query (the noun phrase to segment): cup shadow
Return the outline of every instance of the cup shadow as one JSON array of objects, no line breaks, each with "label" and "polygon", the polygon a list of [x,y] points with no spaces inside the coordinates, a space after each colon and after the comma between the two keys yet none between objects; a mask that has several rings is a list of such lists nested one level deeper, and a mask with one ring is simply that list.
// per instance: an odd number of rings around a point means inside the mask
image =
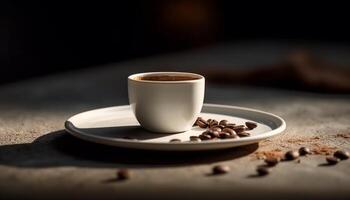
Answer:
[{"label": "cup shadow", "polygon": [[20,167],[31,167],[35,168],[46,167],[70,166],[104,168],[117,167],[140,168],[181,166],[211,163],[228,160],[233,160],[250,154],[258,148],[258,144],[254,144],[233,148],[221,150],[201,151],[186,151],[180,152],[176,151],[164,151],[138,150],[115,147],[92,143],[78,139],[72,136],[64,130],[59,130],[41,136],[31,143],[23,144],[17,144],[0,146],[0,165],[6,165]]}]

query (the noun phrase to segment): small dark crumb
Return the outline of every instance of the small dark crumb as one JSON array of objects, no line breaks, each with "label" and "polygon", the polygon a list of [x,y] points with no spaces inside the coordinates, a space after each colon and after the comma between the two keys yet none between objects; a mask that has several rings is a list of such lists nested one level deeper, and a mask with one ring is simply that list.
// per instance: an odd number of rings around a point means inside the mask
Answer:
[{"label": "small dark crumb", "polygon": [[297,151],[289,151],[285,153],[285,160],[294,160],[298,158],[299,158],[299,152]]},{"label": "small dark crumb", "polygon": [[168,142],[181,142],[181,140],[179,139],[172,139]]},{"label": "small dark crumb", "polygon": [[230,171],[230,167],[226,165],[217,165],[215,166],[214,166],[212,170],[213,174],[224,174],[229,172]]},{"label": "small dark crumb", "polygon": [[117,179],[121,180],[125,180],[130,178],[130,173],[128,169],[121,169],[117,171]]},{"label": "small dark crumb", "polygon": [[278,164],[280,160],[279,158],[273,157],[269,157],[264,160],[267,165],[270,166],[274,166]]},{"label": "small dark crumb", "polygon": [[305,147],[301,147],[299,150],[299,154],[303,156],[309,154],[311,154],[311,150],[309,148]]},{"label": "small dark crumb", "polygon": [[350,153],[344,150],[338,150],[334,153],[334,157],[336,157],[342,160],[350,159],[349,158],[350,154],[348,154]]},{"label": "small dark crumb", "polygon": [[326,160],[329,165],[333,165],[337,164],[340,160],[338,158],[329,156],[325,158],[327,159]]},{"label": "small dark crumb", "polygon": [[269,168],[265,167],[258,167],[256,170],[259,176],[264,176],[269,174],[270,172]]}]

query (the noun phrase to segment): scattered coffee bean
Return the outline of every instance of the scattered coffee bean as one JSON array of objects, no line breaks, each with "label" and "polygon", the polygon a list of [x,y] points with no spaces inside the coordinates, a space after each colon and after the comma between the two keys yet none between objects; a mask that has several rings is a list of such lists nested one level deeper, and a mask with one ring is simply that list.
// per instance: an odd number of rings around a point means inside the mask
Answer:
[{"label": "scattered coffee bean", "polygon": [[237,135],[240,137],[249,137],[250,135],[250,133],[246,132],[237,132]]},{"label": "scattered coffee bean", "polygon": [[298,151],[289,151],[285,153],[285,159],[288,160],[294,160],[298,158],[300,154],[299,153]]},{"label": "scattered coffee bean", "polygon": [[218,121],[214,119],[210,121],[209,126],[210,127],[214,127],[212,126],[218,125]]},{"label": "scattered coffee bean", "polygon": [[225,128],[221,131],[223,132],[226,132],[232,134],[236,134],[236,133],[233,129],[229,128]]},{"label": "scattered coffee bean", "polygon": [[267,165],[270,166],[274,166],[278,164],[280,160],[279,158],[273,157],[269,157],[264,160]]},{"label": "scattered coffee bean", "polygon": [[221,132],[219,135],[219,138],[224,139],[229,138],[231,136],[230,133],[225,132]]},{"label": "scattered coffee bean", "polygon": [[201,134],[200,136],[199,134],[199,138],[202,140],[210,140],[212,137],[208,134]]},{"label": "scattered coffee bean", "polygon": [[216,128],[217,127],[221,129],[224,129],[226,127],[222,125],[216,125],[211,128]]},{"label": "scattered coffee bean", "polygon": [[227,128],[231,128],[231,129],[235,127],[236,125],[233,123],[227,123],[225,127]]},{"label": "scattered coffee bean", "polygon": [[249,128],[247,129],[251,130],[257,127],[257,123],[249,121],[247,122],[245,122],[245,125]]},{"label": "scattered coffee bean", "polygon": [[256,170],[259,176],[264,176],[269,174],[270,172],[269,168],[265,167],[258,167]]},{"label": "scattered coffee bean", "polygon": [[209,125],[210,123],[213,119],[208,119],[207,122]]},{"label": "scattered coffee bean", "polygon": [[230,171],[230,167],[225,165],[216,165],[218,166],[214,166],[212,170],[213,174],[224,174],[229,172]]},{"label": "scattered coffee bean", "polygon": [[220,127],[216,126],[213,127],[209,129],[212,131],[214,131],[221,132],[222,130]]},{"label": "scattered coffee bean", "polygon": [[209,130],[209,135],[210,133],[211,138],[215,138],[219,137],[219,133],[221,132],[217,131]]},{"label": "scattered coffee bean", "polygon": [[299,150],[299,154],[302,155],[304,155],[311,154],[311,150],[309,148],[305,147],[301,147]]},{"label": "scattered coffee bean", "polygon": [[200,118],[197,118],[196,124],[201,128],[207,128],[208,126],[208,122],[203,119],[204,118],[198,117]]},{"label": "scattered coffee bean", "polygon": [[349,158],[349,152],[342,150],[338,150],[334,153],[334,157],[338,158],[342,160],[345,160]]},{"label": "scattered coffee bean", "polygon": [[117,179],[121,180],[125,180],[130,178],[130,174],[129,170],[125,169],[121,169],[117,171]]},{"label": "scattered coffee bean", "polygon": [[190,136],[190,141],[197,142],[202,140],[197,136]]},{"label": "scattered coffee bean", "polygon": [[168,142],[181,142],[181,140],[179,139],[172,139]]},{"label": "scattered coffee bean", "polygon": [[334,165],[338,163],[340,161],[339,158],[335,157],[328,156],[327,158],[326,156],[326,160],[329,165]]},{"label": "scattered coffee bean", "polygon": [[232,129],[236,132],[238,133],[241,132],[245,131],[245,126],[243,125],[237,125],[239,126],[234,126]]},{"label": "scattered coffee bean", "polygon": [[228,123],[228,121],[226,120],[221,120],[219,123],[219,125],[226,126]]}]

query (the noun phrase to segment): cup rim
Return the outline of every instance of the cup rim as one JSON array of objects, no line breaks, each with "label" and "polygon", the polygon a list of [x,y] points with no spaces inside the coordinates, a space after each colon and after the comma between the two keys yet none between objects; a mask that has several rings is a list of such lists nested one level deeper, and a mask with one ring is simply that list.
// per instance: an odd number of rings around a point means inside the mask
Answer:
[{"label": "cup rim", "polygon": [[[173,72],[146,72],[133,74],[128,77],[128,80],[141,83],[150,83],[167,84],[186,83],[192,83],[199,82],[205,79],[204,76],[203,76],[199,74],[188,72],[177,72],[171,71]],[[189,75],[193,77],[196,77],[197,79],[188,80],[172,81],[163,81],[149,80],[145,80],[135,79],[135,77],[144,76],[146,75],[187,75],[187,76]]]}]

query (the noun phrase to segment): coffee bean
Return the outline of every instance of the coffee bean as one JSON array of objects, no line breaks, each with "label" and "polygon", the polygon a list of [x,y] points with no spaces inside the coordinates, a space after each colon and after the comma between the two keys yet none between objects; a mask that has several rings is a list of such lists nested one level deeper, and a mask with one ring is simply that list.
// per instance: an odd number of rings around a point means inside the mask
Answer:
[{"label": "coffee bean", "polygon": [[227,128],[229,128],[233,129],[236,125],[233,123],[228,123],[224,126]]},{"label": "coffee bean", "polygon": [[199,134],[199,138],[202,140],[210,140],[212,137],[208,134],[201,134],[200,136]]},{"label": "coffee bean", "polygon": [[247,122],[245,122],[245,125],[249,128],[247,129],[251,130],[257,127],[257,123],[249,121]]},{"label": "coffee bean", "polygon": [[219,122],[219,126],[220,125],[226,126],[228,123],[228,121],[226,120],[222,120]]},{"label": "coffee bean", "polygon": [[221,131],[224,132],[229,133],[231,135],[237,135],[235,131],[233,129],[229,128],[225,128]]},{"label": "coffee bean", "polygon": [[229,172],[230,171],[230,167],[225,165],[216,165],[218,166],[214,166],[212,170],[213,174],[224,174]]},{"label": "coffee bean", "polygon": [[202,140],[197,136],[190,136],[190,141],[197,142]]},{"label": "coffee bean", "polygon": [[288,160],[294,160],[298,158],[300,154],[299,153],[298,151],[289,151],[285,153],[285,159]]},{"label": "coffee bean", "polygon": [[211,138],[215,138],[219,137],[219,133],[221,132],[217,131],[209,130],[209,135],[210,133]]},{"label": "coffee bean", "polygon": [[209,129],[212,131],[214,131],[221,132],[222,130],[220,127],[216,126],[213,127]]},{"label": "coffee bean", "polygon": [[264,176],[269,174],[270,172],[269,168],[265,167],[258,167],[256,170],[259,176]]},{"label": "coffee bean", "polygon": [[235,126],[232,128],[235,132],[239,133],[240,132],[246,131],[245,130],[246,127],[243,125],[237,125],[239,126]]},{"label": "coffee bean", "polygon": [[348,152],[344,150],[338,150],[334,153],[334,157],[338,158],[342,160],[345,160],[349,158],[349,152]]},{"label": "coffee bean", "polygon": [[117,179],[121,180],[125,180],[130,178],[130,173],[128,169],[121,169],[117,171]]},{"label": "coffee bean", "polygon": [[179,139],[172,139],[168,142],[181,142],[181,140]]},{"label": "coffee bean", "polygon": [[246,132],[237,132],[237,135],[240,137],[249,137],[250,135],[250,133]]},{"label": "coffee bean", "polygon": [[231,136],[230,133],[225,132],[221,132],[219,135],[219,138],[224,139],[229,138]]},{"label": "coffee bean", "polygon": [[305,147],[301,147],[299,150],[299,154],[302,155],[304,155],[311,154],[311,150],[309,148]]},{"label": "coffee bean", "polygon": [[335,157],[328,156],[327,158],[326,156],[326,160],[329,165],[334,165],[338,163],[340,161],[339,158]]},{"label": "coffee bean", "polygon": [[212,126],[218,125],[218,121],[214,119],[210,121],[209,126],[210,127],[214,127]]},{"label": "coffee bean", "polygon": [[226,127],[222,125],[215,125],[213,126],[212,127],[212,128],[216,128],[217,127],[223,129]]},{"label": "coffee bean", "polygon": [[207,120],[206,122],[203,118],[199,117],[200,118],[197,118],[196,124],[201,128],[207,128],[208,126]]},{"label": "coffee bean", "polygon": [[207,122],[209,125],[210,123],[213,119],[208,119]]},{"label": "coffee bean", "polygon": [[270,166],[274,166],[278,164],[280,160],[279,158],[273,157],[269,157],[264,160],[267,165]]}]

